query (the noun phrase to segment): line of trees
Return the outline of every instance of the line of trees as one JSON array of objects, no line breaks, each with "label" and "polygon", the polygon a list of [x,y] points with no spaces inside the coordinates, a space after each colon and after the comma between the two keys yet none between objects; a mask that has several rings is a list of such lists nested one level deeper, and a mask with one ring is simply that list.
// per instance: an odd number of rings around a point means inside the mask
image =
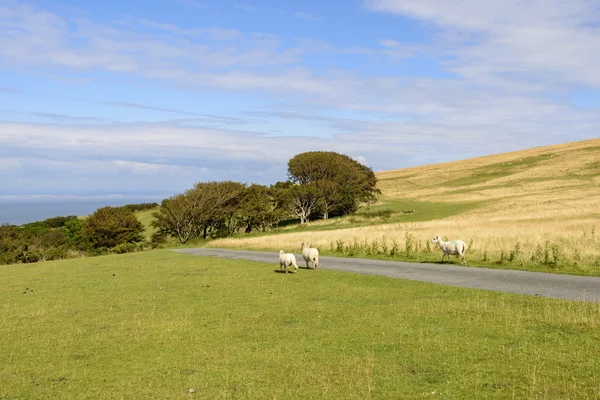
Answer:
[{"label": "line of trees", "polygon": [[[224,237],[256,231],[262,232],[278,227],[283,221],[306,223],[311,220],[347,215],[355,212],[362,203],[373,201],[379,192],[376,186],[377,180],[372,170],[345,155],[333,152],[316,151],[299,154],[288,161],[288,180],[268,186],[229,181],[196,183],[192,188],[163,200],[160,205],[153,203],[132,204],[119,207],[102,207],[83,220],[75,216],[53,218],[20,226],[0,225],[0,264],[24,263],[114,252],[119,253],[137,250],[146,246],[157,246],[171,238],[181,243],[192,240]],[[156,208],[151,225],[157,229],[149,243],[144,240],[144,227],[133,212]]]},{"label": "line of trees", "polygon": [[110,251],[120,253],[136,250],[144,245],[143,231],[144,227],[137,218],[132,210],[139,209],[147,209],[148,205],[128,205],[120,207],[105,207],[97,209],[94,213],[84,219],[73,216],[64,217],[60,216],[18,226],[5,224],[0,226],[0,264],[28,263],[100,254]]},{"label": "line of trees", "polygon": [[371,169],[342,154],[331,152],[316,151],[299,154],[288,162],[288,181],[266,186],[256,184],[248,186],[242,183],[229,181],[197,183],[193,188],[164,200],[158,211],[153,213],[155,220],[151,223],[157,230],[154,240],[159,241],[171,236],[184,244],[191,239],[227,237],[242,232],[249,232],[256,230],[264,231],[278,226],[281,221],[299,218],[301,225],[312,219],[335,217],[354,213],[362,203],[373,201],[378,193],[376,176]]}]

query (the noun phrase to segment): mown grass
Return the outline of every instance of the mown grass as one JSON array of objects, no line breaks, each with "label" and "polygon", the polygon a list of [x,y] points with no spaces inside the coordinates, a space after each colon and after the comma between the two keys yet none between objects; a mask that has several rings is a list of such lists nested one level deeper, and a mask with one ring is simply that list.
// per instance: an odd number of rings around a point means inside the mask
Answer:
[{"label": "mown grass", "polygon": [[483,291],[324,270],[313,272],[302,269],[296,274],[278,274],[275,254],[273,264],[197,257],[162,251],[0,267],[0,311],[3,318],[0,327],[0,398],[104,399],[123,398],[184,399],[258,398],[407,399],[438,397],[459,399],[506,398],[533,399],[600,399],[600,304],[566,301]]}]

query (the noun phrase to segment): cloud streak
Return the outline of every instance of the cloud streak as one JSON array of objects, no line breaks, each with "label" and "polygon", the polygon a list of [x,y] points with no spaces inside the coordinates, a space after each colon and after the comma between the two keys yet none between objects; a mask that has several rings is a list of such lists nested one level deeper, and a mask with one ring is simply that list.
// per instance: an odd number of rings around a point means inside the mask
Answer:
[{"label": "cloud streak", "polygon": [[[270,183],[285,178],[286,163],[293,155],[314,149],[344,152],[379,171],[580,139],[596,137],[600,119],[597,109],[577,107],[568,101],[568,93],[578,87],[600,88],[600,13],[591,1],[578,0],[569,3],[559,0],[521,2],[416,0],[364,0],[371,13],[408,17],[426,25],[431,42],[409,42],[400,36],[378,37],[369,45],[348,39],[338,46],[320,37],[300,37],[244,31],[241,27],[200,26],[192,28],[170,22],[128,18],[122,24],[67,17],[13,1],[0,3],[0,56],[0,62],[17,72],[27,68],[51,76],[86,82],[106,75],[145,86],[195,94],[216,93],[227,113],[196,113],[158,99],[135,101],[116,92],[113,98],[98,100],[76,98],[79,102],[136,110],[140,123],[120,123],[113,120],[60,113],[6,109],[2,112],[34,117],[51,123],[0,122],[0,172],[16,186],[20,181],[35,186],[36,174],[67,190],[68,186],[52,176],[68,176],[71,184],[110,190],[131,187],[141,190],[159,186],[179,191],[199,179],[237,179]],[[308,12],[281,10],[286,16],[317,21],[323,18]],[[180,5],[203,7],[208,4],[192,0],[179,0]],[[429,76],[419,71],[432,64],[437,71]],[[236,99],[247,94],[249,105],[239,106]],[[241,4],[246,12],[262,10]],[[18,90],[0,87],[2,94]]]},{"label": "cloud streak", "polygon": [[196,116],[200,114],[189,112],[173,109],[167,108],[157,107],[146,105],[127,102],[107,101],[97,102],[100,104],[119,107],[133,108],[147,110],[159,111],[178,114]]}]

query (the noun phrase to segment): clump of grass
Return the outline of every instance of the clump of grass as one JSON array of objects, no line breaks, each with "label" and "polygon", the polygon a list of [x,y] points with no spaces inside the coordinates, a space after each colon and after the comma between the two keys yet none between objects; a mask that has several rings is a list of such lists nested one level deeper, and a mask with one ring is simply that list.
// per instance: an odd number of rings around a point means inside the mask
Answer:
[{"label": "clump of grass", "polygon": [[504,250],[501,250],[500,253],[500,257],[498,261],[498,263],[499,265],[503,265],[505,262],[505,254]]},{"label": "clump of grass", "polygon": [[517,242],[514,247],[514,249],[510,251],[508,259],[508,261],[512,262],[516,260],[519,256],[521,251],[521,246],[519,242]]},{"label": "clump of grass", "polygon": [[411,255],[413,250],[414,243],[414,239],[413,235],[408,232],[405,232],[405,254],[408,259]]},{"label": "clump of grass", "polygon": [[392,246],[390,250],[390,255],[393,257],[397,256],[399,253],[400,245],[399,243],[395,238],[392,242]]},{"label": "clump of grass", "polygon": [[557,267],[561,258],[562,252],[561,247],[558,245],[553,245],[551,246],[552,258],[552,265],[555,267]]},{"label": "clump of grass", "polygon": [[381,244],[381,253],[385,255],[386,254],[388,254],[388,247],[387,242],[387,238],[385,235],[382,237]]}]

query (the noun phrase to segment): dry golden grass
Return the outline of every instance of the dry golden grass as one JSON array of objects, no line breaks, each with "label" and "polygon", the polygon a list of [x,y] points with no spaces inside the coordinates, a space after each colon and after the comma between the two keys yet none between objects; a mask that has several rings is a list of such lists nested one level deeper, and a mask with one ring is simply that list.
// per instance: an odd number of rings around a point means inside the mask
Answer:
[{"label": "dry golden grass", "polygon": [[400,199],[436,202],[486,201],[485,205],[459,215],[426,222],[385,224],[333,230],[318,230],[250,238],[217,240],[208,245],[215,247],[239,247],[259,249],[278,249],[295,250],[305,239],[318,248],[330,248],[332,242],[339,240],[348,243],[354,241],[397,240],[404,249],[404,237],[407,231],[422,248],[431,237],[438,235],[453,239],[460,238],[473,244],[469,251],[470,259],[481,262],[497,260],[513,251],[518,242],[521,249],[517,258],[523,268],[546,247],[555,247],[559,258],[587,270],[581,273],[600,272],[600,138],[587,141],[535,148],[522,151],[453,162],[377,173],[382,194],[379,203],[384,204]]}]

